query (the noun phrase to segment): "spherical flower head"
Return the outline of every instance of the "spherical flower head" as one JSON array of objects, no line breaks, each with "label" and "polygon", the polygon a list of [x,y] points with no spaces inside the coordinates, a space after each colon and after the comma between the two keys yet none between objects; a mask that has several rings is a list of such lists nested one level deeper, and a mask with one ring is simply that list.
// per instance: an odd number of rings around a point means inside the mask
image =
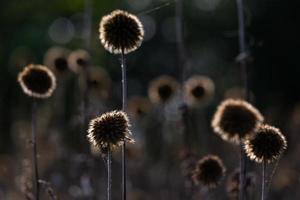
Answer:
[{"label": "spherical flower head", "polygon": [[129,123],[128,117],[125,112],[119,111],[114,111],[103,114],[91,120],[89,125],[87,137],[91,143],[99,148],[102,153],[104,153],[108,150],[111,150],[116,147],[120,146],[123,142],[127,141],[129,142],[133,142],[133,139],[130,138]]},{"label": "spherical flower head", "polygon": [[69,65],[71,70],[76,73],[78,73],[82,71],[85,68],[89,66],[91,62],[91,58],[89,53],[86,50],[82,49],[78,49],[80,50],[76,50],[72,52],[71,52],[68,58]]},{"label": "spherical flower head", "polygon": [[68,70],[68,62],[69,50],[66,49],[62,47],[52,47],[45,53],[44,60],[44,64],[52,69],[57,73],[60,74]]},{"label": "spherical flower head", "polygon": [[100,27],[99,29],[100,35],[99,37],[104,48],[111,53],[116,54],[120,54],[122,53],[127,54],[137,49],[141,45],[144,35],[143,25],[140,21],[136,16],[125,11],[120,10],[116,10],[109,14],[103,17],[100,23]]},{"label": "spherical flower head", "polygon": [[256,134],[252,137],[245,141],[245,150],[249,158],[259,163],[263,162],[270,163],[279,158],[282,153],[287,147],[287,142],[285,137],[280,131],[280,130],[274,127],[267,125],[263,125],[259,127],[259,128],[256,132]]},{"label": "spherical flower head", "polygon": [[220,182],[224,176],[226,169],[222,161],[218,156],[212,155],[208,155],[198,161],[196,168],[193,175],[193,179],[196,185],[201,184],[209,188],[213,188],[217,186]]},{"label": "spherical flower head", "polygon": [[18,75],[18,81],[24,93],[28,95],[29,96],[36,98],[47,98],[51,96],[56,87],[56,80],[55,76],[51,70],[44,66],[40,65],[34,65],[33,64],[26,66]]},{"label": "spherical flower head", "polygon": [[213,81],[209,78],[204,76],[202,76],[197,75],[190,78],[185,82],[184,87],[184,92],[186,101],[189,106],[198,106],[207,102],[212,98],[215,89]]},{"label": "spherical flower head", "polygon": [[237,100],[229,99],[222,102],[218,107],[216,112],[213,117],[212,121],[212,125],[214,132],[221,136],[224,140],[239,144],[241,141],[246,139],[254,133],[262,123],[264,119],[260,112],[253,106],[247,102],[243,100]]},{"label": "spherical flower head", "polygon": [[150,100],[154,103],[167,103],[176,93],[179,86],[177,85],[179,85],[176,80],[172,77],[164,75],[165,76],[161,76],[152,81],[151,81],[148,92]]}]

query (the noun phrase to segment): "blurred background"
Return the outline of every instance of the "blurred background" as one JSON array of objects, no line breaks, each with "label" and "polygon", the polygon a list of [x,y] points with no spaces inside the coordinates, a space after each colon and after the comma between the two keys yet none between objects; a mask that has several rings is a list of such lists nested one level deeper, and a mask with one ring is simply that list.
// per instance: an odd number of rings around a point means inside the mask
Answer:
[{"label": "blurred background", "polygon": [[[240,97],[242,90],[241,71],[236,59],[239,53],[238,47],[237,14],[235,0],[197,0],[183,1],[185,60],[185,79],[197,74],[208,77],[213,81],[215,89],[212,97],[204,105],[188,108],[188,125],[183,121],[181,90],[176,91],[168,102],[160,104],[148,98],[148,89],[154,79],[162,75],[169,75],[180,81],[182,77],[176,47],[175,1],[157,0],[104,0],[100,1],[86,0],[45,1],[41,0],[1,0],[0,7],[0,131],[0,199],[31,199],[31,150],[30,139],[31,99],[24,94],[17,82],[17,74],[29,63],[44,64],[53,69],[57,76],[58,86],[52,97],[39,102],[37,115],[38,127],[38,147],[41,178],[46,181],[42,188],[43,199],[50,199],[49,195],[53,193],[60,199],[105,199],[106,183],[106,171],[105,160],[95,150],[91,151],[85,138],[87,122],[93,117],[107,111],[121,108],[121,74],[119,57],[104,50],[98,38],[98,30],[101,17],[116,9],[123,9],[137,15],[143,23],[145,30],[144,42],[138,50],[126,56],[128,81],[129,112],[135,144],[128,147],[128,195],[130,200],[167,199],[236,199],[230,188],[230,175],[239,165],[239,148],[223,141],[211,131],[210,122],[217,105],[226,97]],[[300,47],[298,2],[278,0],[252,1],[246,0],[245,5],[247,40],[250,55],[248,60],[252,101],[265,116],[267,122],[279,127],[287,138],[289,147],[282,157],[272,182],[269,199],[299,199],[300,163],[299,157],[300,105],[300,96],[298,47]],[[186,179],[189,164],[207,154],[217,154],[222,158],[227,168],[227,174],[220,186],[213,190],[197,187],[192,190],[190,184]],[[116,152],[113,159],[113,199],[121,199],[121,173],[120,152]],[[249,188],[249,199],[259,199],[260,166],[249,161],[249,168],[254,177]],[[83,55],[78,49],[85,49],[89,54],[88,80],[79,72],[74,59]],[[58,54],[66,59],[60,68],[56,68],[53,60]],[[190,150],[185,149],[183,143],[184,132],[189,132]]]}]

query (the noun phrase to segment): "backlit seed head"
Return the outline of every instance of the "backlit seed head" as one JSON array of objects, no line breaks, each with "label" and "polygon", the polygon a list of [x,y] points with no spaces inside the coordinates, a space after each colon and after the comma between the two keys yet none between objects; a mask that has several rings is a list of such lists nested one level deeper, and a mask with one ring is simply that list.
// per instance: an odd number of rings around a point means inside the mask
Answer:
[{"label": "backlit seed head", "polygon": [[46,67],[41,65],[34,65],[33,64],[26,66],[18,75],[18,81],[24,93],[28,95],[29,96],[36,98],[47,98],[51,96],[56,87],[56,79],[52,71]]},{"label": "backlit seed head", "polygon": [[222,161],[218,156],[212,155],[208,155],[198,161],[196,168],[193,175],[193,179],[196,185],[201,184],[206,187],[213,188],[217,186],[225,175],[226,169]]},{"label": "backlit seed head", "polygon": [[92,144],[100,149],[101,152],[104,153],[109,149],[111,150],[116,147],[120,146],[123,142],[127,141],[129,142],[133,142],[133,139],[130,138],[129,123],[128,117],[125,112],[119,111],[114,111],[103,114],[91,120],[89,125],[87,137]]},{"label": "backlit seed head", "polygon": [[240,100],[227,99],[221,103],[218,107],[216,112],[213,117],[212,121],[212,125],[214,132],[221,136],[224,140],[229,141],[234,143],[238,143],[242,140],[246,139],[254,133],[262,123],[264,119],[260,112],[254,107],[246,101]]},{"label": "backlit seed head", "polygon": [[129,53],[137,49],[141,45],[144,35],[144,31],[143,26],[139,19],[134,15],[122,10],[116,10],[109,14],[103,17],[101,21],[99,30],[100,34],[99,37],[104,48],[111,53],[116,54],[121,54],[122,52],[125,54]]},{"label": "backlit seed head", "polygon": [[90,55],[86,50],[80,49],[78,50],[74,50],[76,51],[71,52],[68,58],[68,63],[69,61],[70,68],[73,72],[77,73],[81,72],[84,68],[88,67],[91,63],[91,59]]},{"label": "backlit seed head", "polygon": [[204,104],[209,100],[211,99],[214,94],[214,90],[215,90],[213,81],[209,78],[204,76],[202,76],[197,75],[190,78],[185,82],[184,87],[184,92],[186,101],[188,105],[193,106],[198,106],[202,104]]},{"label": "backlit seed head", "polygon": [[179,85],[176,80],[172,77],[164,75],[157,78],[151,82],[149,88],[148,92],[150,100],[154,103],[167,103],[176,93],[178,89]]},{"label": "backlit seed head", "polygon": [[253,136],[245,141],[245,150],[249,158],[259,163],[263,162],[270,163],[279,158],[282,153],[287,147],[287,142],[285,137],[280,131],[280,130],[274,127],[267,125],[263,125],[259,127],[259,128]]},{"label": "backlit seed head", "polygon": [[68,70],[68,62],[69,50],[66,49],[61,47],[52,47],[45,53],[44,58],[44,64],[52,69],[53,69],[53,71],[59,74],[60,74]]}]

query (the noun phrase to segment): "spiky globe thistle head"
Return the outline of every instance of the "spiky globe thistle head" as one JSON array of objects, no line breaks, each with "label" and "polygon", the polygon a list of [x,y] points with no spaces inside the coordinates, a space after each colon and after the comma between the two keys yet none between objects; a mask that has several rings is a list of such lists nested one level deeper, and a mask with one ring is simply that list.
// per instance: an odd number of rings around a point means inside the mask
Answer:
[{"label": "spiky globe thistle head", "polygon": [[[240,170],[236,170],[230,174],[227,181],[226,185],[226,189],[229,196],[233,197],[234,199],[238,197],[240,188]],[[246,191],[248,191],[254,187],[255,183],[255,177],[253,173],[247,173],[246,176],[245,185]]]},{"label": "spiky globe thistle head", "polygon": [[270,163],[279,158],[282,153],[287,147],[287,142],[285,137],[280,131],[280,130],[274,127],[267,125],[261,125],[254,135],[250,138],[245,141],[245,150],[249,158],[259,163],[263,162]]},{"label": "spiky globe thistle head", "polygon": [[144,35],[144,31],[143,26],[139,19],[134,15],[122,10],[116,10],[105,16],[101,19],[99,31],[100,33],[99,37],[101,42],[105,49],[111,53],[116,54],[120,54],[122,53],[127,54],[137,49],[141,45]]},{"label": "spiky globe thistle head", "polygon": [[245,139],[253,134],[262,123],[264,119],[260,112],[253,106],[247,102],[242,100],[227,99],[220,104],[217,109],[213,117],[212,121],[212,125],[214,132],[221,136],[224,140],[229,141],[235,143],[239,143],[240,141]]},{"label": "spiky globe thistle head", "polygon": [[91,61],[91,57],[89,53],[86,50],[82,49],[78,49],[80,50],[76,50],[72,52],[71,52],[68,58],[69,65],[71,70],[76,73],[78,73],[82,71],[82,70],[90,65]]},{"label": "spiky globe thistle head", "polygon": [[176,93],[178,89],[179,85],[176,80],[172,77],[164,75],[162,76],[161,76],[152,81],[151,82],[149,86],[148,93],[150,100],[154,103],[167,103]]},{"label": "spiky globe thistle head", "polygon": [[127,116],[125,112],[119,111],[114,111],[103,114],[91,120],[89,125],[87,137],[92,144],[98,147],[101,151],[105,153],[108,149],[111,150],[116,147],[120,146],[125,141],[133,142],[133,139],[130,138],[129,121]]},{"label": "spiky globe thistle head", "polygon": [[206,187],[213,188],[217,186],[225,175],[226,169],[224,165],[222,160],[217,156],[213,155],[208,155],[197,162],[196,168],[193,175],[193,179],[196,185],[201,184]]},{"label": "spiky globe thistle head", "polygon": [[56,80],[55,76],[51,70],[44,66],[40,65],[34,65],[33,64],[26,66],[18,75],[18,81],[24,93],[31,97],[38,98],[47,98],[51,96],[56,87]]},{"label": "spiky globe thistle head", "polygon": [[60,74],[68,70],[69,67],[68,62],[69,50],[66,49],[62,47],[52,47],[45,53],[44,58],[44,65],[50,67],[55,72],[58,74]]},{"label": "spiky globe thistle head", "polygon": [[209,78],[204,76],[196,75],[197,76],[193,76],[186,81],[184,85],[184,94],[187,104],[191,106],[198,106],[207,102],[214,95],[214,91],[215,89],[213,81]]}]

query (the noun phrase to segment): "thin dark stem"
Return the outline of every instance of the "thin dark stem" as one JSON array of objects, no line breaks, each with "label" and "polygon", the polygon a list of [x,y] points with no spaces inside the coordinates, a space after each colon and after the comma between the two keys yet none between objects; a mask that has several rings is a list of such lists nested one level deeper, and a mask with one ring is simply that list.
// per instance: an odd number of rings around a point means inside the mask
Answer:
[{"label": "thin dark stem", "polygon": [[[249,81],[247,64],[246,57],[246,53],[247,49],[246,45],[245,28],[244,3],[243,5],[243,0],[236,0],[238,16],[239,37],[239,45],[240,53],[239,57],[241,57],[240,61],[239,59],[240,64],[243,82],[243,84],[245,91],[245,98],[248,102],[250,99]],[[246,168],[247,158],[243,149],[243,147],[241,143],[240,150],[240,159],[241,157],[240,164],[240,191],[239,198],[240,200],[244,200],[246,197],[245,186]]]},{"label": "thin dark stem", "polygon": [[111,154],[111,150],[112,149],[108,148],[107,157],[107,200],[111,200],[111,179],[112,181],[111,176],[111,156],[112,158]]},{"label": "thin dark stem", "polygon": [[240,200],[244,200],[246,198],[245,189],[245,185],[246,169],[246,155],[244,151],[242,142],[241,141],[240,148],[240,177],[239,177],[240,179],[239,192],[240,190],[239,194],[239,198]]},{"label": "thin dark stem", "polygon": [[265,187],[266,173],[266,163],[267,162],[263,161],[262,166],[262,180],[261,195],[261,200],[265,200]]},{"label": "thin dark stem", "polygon": [[39,175],[38,166],[37,149],[37,144],[36,137],[37,139],[36,132],[36,112],[37,104],[36,100],[33,99],[32,102],[32,139],[32,162],[34,174],[34,179],[33,177],[34,185],[35,199],[38,200],[39,200]]},{"label": "thin dark stem", "polygon": [[[126,111],[127,107],[127,82],[126,69],[126,65],[125,60],[124,51],[122,51],[121,56],[121,60],[122,78],[122,110],[125,111]],[[126,183],[126,174],[127,176],[126,169],[126,151],[125,153],[126,147],[126,141],[124,141],[122,147],[122,200],[126,200],[127,196]]]}]

